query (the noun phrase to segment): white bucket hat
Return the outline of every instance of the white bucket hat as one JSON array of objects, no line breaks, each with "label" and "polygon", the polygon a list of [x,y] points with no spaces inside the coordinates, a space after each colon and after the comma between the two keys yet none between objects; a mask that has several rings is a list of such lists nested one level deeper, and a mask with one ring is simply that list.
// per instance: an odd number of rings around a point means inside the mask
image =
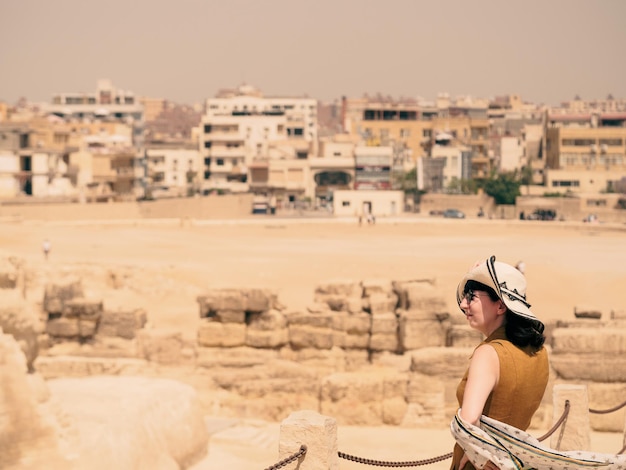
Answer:
[{"label": "white bucket hat", "polygon": [[533,320],[538,320],[536,316],[530,311],[530,305],[526,300],[526,280],[523,274],[516,268],[508,264],[496,261],[496,257],[492,256],[474,267],[467,273],[457,287],[457,302],[459,306],[464,297],[464,291],[466,283],[471,280],[481,283],[493,289],[498,297],[512,313]]}]

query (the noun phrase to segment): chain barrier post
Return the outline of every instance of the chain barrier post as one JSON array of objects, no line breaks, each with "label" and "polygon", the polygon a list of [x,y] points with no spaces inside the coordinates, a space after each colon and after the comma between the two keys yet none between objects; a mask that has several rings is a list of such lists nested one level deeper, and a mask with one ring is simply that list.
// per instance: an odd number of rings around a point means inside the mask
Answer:
[{"label": "chain barrier post", "polygon": [[339,466],[337,431],[337,423],[335,419],[320,414],[311,410],[303,410],[291,413],[286,419],[282,421],[280,429],[279,456],[282,459],[297,452],[303,444],[307,446],[307,451],[302,460],[290,463],[283,468],[287,470],[317,470],[321,469],[338,470]]},{"label": "chain barrier post", "polygon": [[590,448],[590,423],[587,385],[559,384],[554,386],[553,391],[553,422],[556,422],[561,416],[565,407],[565,402],[569,400],[570,406],[568,415],[558,431],[551,435],[550,447],[557,450],[568,451]]}]

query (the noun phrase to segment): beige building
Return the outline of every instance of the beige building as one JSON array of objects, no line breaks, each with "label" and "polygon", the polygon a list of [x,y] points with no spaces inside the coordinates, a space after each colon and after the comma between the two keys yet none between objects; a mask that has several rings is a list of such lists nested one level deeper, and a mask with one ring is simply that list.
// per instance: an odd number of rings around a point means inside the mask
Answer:
[{"label": "beige building", "polygon": [[594,113],[569,115],[557,114],[548,116],[546,132],[546,171],[545,184],[547,192],[564,192],[597,193],[613,191],[616,182],[626,176],[626,113]]},{"label": "beige building", "polygon": [[333,196],[333,212],[336,216],[345,217],[362,217],[366,219],[369,214],[375,217],[394,216],[400,214],[404,209],[404,193],[400,191],[336,190]]},{"label": "beige building", "polygon": [[342,112],[345,131],[358,136],[368,145],[379,145],[405,149],[414,163],[420,157],[428,158],[432,156],[432,149],[436,144],[437,136],[442,133],[449,134],[456,144],[470,148],[472,159],[472,176],[486,176],[493,167],[493,157],[489,155],[489,122],[485,106],[477,104],[470,106],[465,102],[457,103],[440,94],[436,103],[419,102],[415,100],[396,101],[389,99],[384,100],[379,98],[344,99]]},{"label": "beige building", "polygon": [[[308,173],[303,171],[306,161],[317,154],[317,101],[309,98],[264,97],[260,91],[248,85],[243,85],[234,90],[223,90],[214,98],[207,99],[205,115],[201,118],[200,147],[204,160],[202,184],[204,193],[214,190],[229,192],[241,192],[252,191],[256,194],[274,194],[279,200],[292,201],[306,193]],[[303,180],[296,185],[296,175],[301,175]]]}]

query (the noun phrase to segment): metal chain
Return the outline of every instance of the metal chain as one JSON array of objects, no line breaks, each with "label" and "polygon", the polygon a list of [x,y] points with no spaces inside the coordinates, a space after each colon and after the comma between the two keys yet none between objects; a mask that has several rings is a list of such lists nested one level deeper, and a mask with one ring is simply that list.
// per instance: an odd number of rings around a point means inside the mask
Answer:
[{"label": "metal chain", "polygon": [[302,444],[299,451],[288,457],[265,469],[266,470],[274,470],[279,469],[298,459],[302,456],[306,454],[307,449],[306,445]]},{"label": "metal chain", "polygon": [[616,406],[616,407],[604,410],[589,409],[590,414],[591,413],[600,414],[606,414],[611,413],[620,409],[626,406],[626,401]]},{"label": "metal chain", "polygon": [[446,460],[452,457],[453,453],[449,453],[441,456],[423,460],[399,462],[381,461],[363,458],[350,455],[342,452],[338,452],[339,457],[351,461],[364,464],[385,467],[411,467],[427,465]]},{"label": "metal chain", "polygon": [[[411,461],[383,461],[368,459],[347,454],[339,451],[338,454],[339,458],[367,465],[396,468],[401,467],[412,467],[428,465],[449,459],[453,456],[453,452],[436,457],[427,459]],[[538,439],[538,441],[543,441],[552,435],[562,424],[567,419],[570,409],[570,401],[566,399],[563,413],[559,419],[549,431]],[[276,470],[283,467],[305,455],[307,450],[307,446],[303,444],[298,452],[287,458],[265,469],[266,470]],[[589,409],[589,413],[603,414],[607,414],[618,410],[626,406],[626,400],[625,402],[611,409],[601,410]],[[623,454],[626,450],[625,446],[616,454]]]},{"label": "metal chain", "polygon": [[555,424],[547,433],[542,436],[538,438],[538,441],[542,441],[546,439],[552,435],[566,419],[569,413],[570,408],[570,404],[569,400],[566,400],[565,403],[564,411],[560,418],[559,419]]}]

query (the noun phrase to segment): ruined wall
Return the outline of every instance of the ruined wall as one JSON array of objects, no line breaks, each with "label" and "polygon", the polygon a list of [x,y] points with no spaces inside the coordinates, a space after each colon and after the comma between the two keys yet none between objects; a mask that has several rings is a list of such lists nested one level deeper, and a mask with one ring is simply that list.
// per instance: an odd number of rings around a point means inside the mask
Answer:
[{"label": "ruined wall", "polygon": [[[100,290],[101,299],[86,296],[86,272],[80,277],[46,283],[38,306],[42,325],[37,332],[37,352],[32,368],[47,379],[110,375],[175,378],[195,387],[206,414],[281,420],[297,409],[313,409],[336,418],[342,424],[375,425],[385,424],[418,427],[446,427],[457,406],[455,392],[473,349],[481,340],[480,334],[469,328],[460,314],[448,312],[433,279],[340,281],[324,282],[315,287],[315,302],[304,311],[294,311],[281,303],[275,290],[252,288],[207,289],[195,298],[200,321],[195,336],[152,327],[148,310],[132,306],[125,308],[111,305],[108,290]],[[552,370],[549,389],[532,425],[546,429],[552,422],[552,385],[559,383],[587,384],[592,408],[606,409],[622,402],[626,392],[626,315],[617,311],[609,315],[578,315],[570,320],[547,325]],[[605,415],[591,415],[592,427],[597,430],[622,431],[625,417],[625,410]]]}]

